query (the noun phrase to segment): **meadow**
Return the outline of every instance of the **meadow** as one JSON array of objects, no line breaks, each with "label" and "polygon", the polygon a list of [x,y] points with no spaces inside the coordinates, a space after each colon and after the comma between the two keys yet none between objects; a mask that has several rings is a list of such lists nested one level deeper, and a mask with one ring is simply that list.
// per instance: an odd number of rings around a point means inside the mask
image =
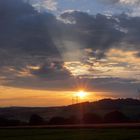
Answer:
[{"label": "meadow", "polygon": [[118,128],[110,129],[104,129],[100,128],[96,129],[49,129],[41,128],[37,128],[35,129],[0,129],[0,140],[140,140],[140,129],[130,129],[125,128],[117,129]]}]

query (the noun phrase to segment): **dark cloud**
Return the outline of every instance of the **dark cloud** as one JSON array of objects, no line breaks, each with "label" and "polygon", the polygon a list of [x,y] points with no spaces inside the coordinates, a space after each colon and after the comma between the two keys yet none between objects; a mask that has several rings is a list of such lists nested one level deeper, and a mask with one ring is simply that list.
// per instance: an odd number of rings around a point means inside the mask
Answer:
[{"label": "dark cloud", "polygon": [[[48,24],[55,21],[52,20],[56,19],[52,16],[54,15],[48,14],[46,12],[45,17],[43,14],[39,14],[38,12],[34,10],[32,6],[31,6],[27,3],[25,3],[21,0],[1,0],[0,3],[0,20],[1,18],[0,27],[1,32],[0,39],[0,48],[4,53],[1,54],[4,59],[2,60],[1,65],[4,63],[4,65],[9,64],[11,59],[11,66],[14,60],[15,61],[23,60],[23,54],[27,60],[28,61],[27,57],[34,57],[38,56],[45,57],[49,56],[60,57],[60,55],[55,45],[52,40],[51,36],[49,34],[48,27],[46,23],[48,22]],[[20,60],[17,60],[17,56],[18,58]]]},{"label": "dark cloud", "polygon": [[[96,56],[100,58],[102,56],[104,56],[104,52],[109,50],[111,48],[116,47],[120,47],[121,49],[122,45],[120,45],[125,43],[124,48],[128,49],[128,50],[133,48],[137,50],[139,50],[140,38],[140,17],[130,17],[124,13],[119,15],[109,16],[98,14],[95,16],[89,15],[86,13],[76,11],[72,12],[67,12],[61,15],[61,18],[64,20],[75,21],[75,24],[68,24],[64,26],[63,26],[65,30],[63,31],[67,31],[67,34],[63,33],[65,39],[75,41],[75,40],[79,42],[79,44],[82,44],[81,47],[90,48],[94,50],[94,51],[98,50],[99,54],[99,57],[96,53]],[[92,53],[95,54],[95,53],[96,52]]]},{"label": "dark cloud", "polygon": [[[122,39],[124,35],[124,33],[116,29],[115,26],[117,23],[117,21],[116,20],[112,18],[108,19],[108,17],[104,15],[98,14],[96,16],[92,16],[82,12],[75,11],[73,12],[67,12],[61,15],[62,18],[66,20],[73,20],[77,23],[68,26],[67,24],[68,35],[68,39],[77,40],[82,44],[84,44],[84,47],[88,48],[92,48],[96,50],[102,50],[104,51],[109,48],[116,43]],[[72,36],[69,36],[70,35]]]},{"label": "dark cloud", "polygon": [[140,38],[140,17],[130,17],[125,14],[122,14],[117,17],[119,20],[120,21],[119,26],[127,30],[127,34],[125,36],[123,41],[129,44],[129,43],[134,45],[135,47],[139,48]]},{"label": "dark cloud", "polygon": [[[21,0],[0,0],[0,32],[1,30],[0,39],[0,75],[4,81],[4,85],[17,87],[45,89],[73,89],[75,83],[80,82],[78,78],[74,78],[69,70],[64,67],[65,57],[69,57],[69,61],[84,61],[78,58],[83,58],[85,49],[90,49],[91,51],[86,55],[87,59],[93,57],[99,60],[105,57],[106,53],[112,48],[120,49],[134,50],[139,52],[140,48],[140,17],[130,17],[125,14],[110,16],[99,14],[93,16],[83,12],[77,11],[69,12],[65,12],[61,14],[59,18],[49,13],[39,13],[30,5]],[[92,78],[87,80],[90,89],[94,90],[99,88],[104,90],[108,88],[108,91],[114,91],[120,88],[128,91],[129,87],[132,87],[132,91],[137,87],[136,83],[130,80],[118,79],[110,79],[112,78],[104,79],[99,78],[95,79]],[[115,63],[114,66],[120,66],[126,64],[121,62],[121,65]],[[89,65],[93,65],[94,62],[90,61]],[[81,57],[77,56],[80,55]]]},{"label": "dark cloud", "polygon": [[44,79],[49,80],[63,80],[68,79],[72,77],[72,74],[65,68],[64,67],[62,62],[50,62],[52,63],[45,64],[42,66],[37,70],[32,70],[32,74],[33,74]]},{"label": "dark cloud", "polygon": [[102,2],[114,4],[115,3],[119,3],[121,1],[119,0],[99,0]]},{"label": "dark cloud", "polygon": [[[97,92],[97,94],[99,94],[106,93],[106,95],[111,95],[113,97],[128,97],[126,98],[131,97],[137,97],[138,95],[137,90],[139,86],[140,82],[134,79],[130,79],[116,78],[111,78],[107,77],[109,78],[98,78],[90,79],[86,78],[88,79],[83,79],[79,82],[82,86],[84,85],[86,90]],[[101,93],[100,92],[101,90],[103,92]]]}]

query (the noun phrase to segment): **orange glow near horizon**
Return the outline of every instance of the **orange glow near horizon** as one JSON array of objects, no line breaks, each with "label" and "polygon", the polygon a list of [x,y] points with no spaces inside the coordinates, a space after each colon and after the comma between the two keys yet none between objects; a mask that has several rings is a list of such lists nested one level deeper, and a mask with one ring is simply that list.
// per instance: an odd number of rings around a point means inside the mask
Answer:
[{"label": "orange glow near horizon", "polygon": [[0,107],[13,106],[34,106],[38,107],[49,106],[59,106],[68,105],[72,104],[72,98],[76,97],[77,96],[80,102],[90,101],[90,102],[99,100],[103,98],[111,97],[112,96],[107,96],[107,93],[97,92],[92,92],[81,90],[77,92],[78,91],[59,91],[41,90],[35,90],[18,88],[6,87],[0,87]]}]

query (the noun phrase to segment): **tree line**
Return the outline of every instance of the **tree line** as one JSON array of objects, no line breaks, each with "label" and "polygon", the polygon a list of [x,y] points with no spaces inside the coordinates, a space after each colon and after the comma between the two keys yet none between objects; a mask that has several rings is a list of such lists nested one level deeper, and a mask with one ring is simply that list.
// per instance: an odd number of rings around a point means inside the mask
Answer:
[{"label": "tree line", "polygon": [[78,116],[80,117],[75,116],[65,117],[56,116],[51,118],[50,120],[46,121],[44,118],[37,114],[32,114],[30,117],[28,122],[23,122],[19,120],[6,119],[6,118],[1,116],[0,119],[0,126],[16,126],[33,125],[61,125],[84,124],[90,124],[107,123],[118,123],[135,122],[140,122],[140,114],[138,115],[136,119],[132,118],[130,118],[120,111],[113,111],[106,114],[102,117],[100,115],[93,113],[88,113]]}]

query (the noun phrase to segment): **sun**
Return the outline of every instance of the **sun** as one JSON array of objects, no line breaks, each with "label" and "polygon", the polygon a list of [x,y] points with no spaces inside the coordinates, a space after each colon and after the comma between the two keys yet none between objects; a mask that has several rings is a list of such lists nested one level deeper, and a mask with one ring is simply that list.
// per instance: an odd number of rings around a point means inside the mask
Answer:
[{"label": "sun", "polygon": [[81,90],[82,91],[78,91],[76,94],[76,96],[82,99],[86,97],[87,95],[87,93],[85,91]]}]

